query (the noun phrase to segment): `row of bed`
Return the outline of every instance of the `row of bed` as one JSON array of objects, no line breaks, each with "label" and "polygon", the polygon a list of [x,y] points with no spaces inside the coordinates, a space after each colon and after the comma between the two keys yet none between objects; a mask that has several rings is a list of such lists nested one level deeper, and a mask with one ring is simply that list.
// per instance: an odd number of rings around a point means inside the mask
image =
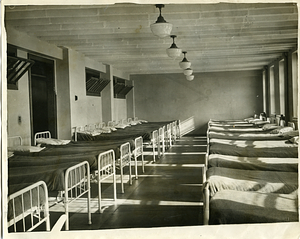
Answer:
[{"label": "row of bed", "polygon": [[277,118],[265,120],[253,118],[239,120],[210,120],[208,124],[207,139],[207,150],[205,167],[205,171],[203,175],[204,189],[204,224],[229,224],[252,223],[293,222],[298,221],[298,148],[299,132],[295,128],[294,123],[289,123],[285,127],[283,123],[279,124]]},{"label": "row of bed", "polygon": [[157,122],[149,122],[142,120],[129,118],[120,122],[112,122],[97,124],[74,128],[72,140],[52,139],[49,131],[39,132],[34,136],[34,146],[22,146],[22,137],[16,136],[8,138],[8,150],[9,154],[8,165],[8,199],[7,218],[9,231],[31,231],[46,221],[46,230],[50,231],[49,204],[49,194],[55,195],[56,199],[55,203],[63,203],[65,210],[65,229],[69,230],[69,203],[87,194],[87,205],[88,223],[91,224],[90,195],[91,179],[96,179],[98,184],[99,212],[103,212],[101,205],[101,182],[109,177],[113,177],[114,192],[113,199],[116,200],[116,169],[120,170],[121,186],[122,194],[124,192],[123,168],[128,165],[129,171],[129,183],[132,184],[131,166],[135,167],[135,178],[138,179],[138,159],[142,160],[142,172],[144,172],[144,146],[151,146],[153,153],[153,161],[163,153],[167,147],[171,146],[179,136],[179,121]]}]

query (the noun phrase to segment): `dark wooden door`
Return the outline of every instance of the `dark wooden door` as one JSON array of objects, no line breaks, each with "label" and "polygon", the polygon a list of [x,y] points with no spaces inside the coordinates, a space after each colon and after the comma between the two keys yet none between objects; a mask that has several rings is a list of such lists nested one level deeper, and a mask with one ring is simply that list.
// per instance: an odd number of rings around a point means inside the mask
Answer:
[{"label": "dark wooden door", "polygon": [[30,71],[30,79],[31,101],[31,122],[32,140],[35,133],[50,130],[52,138],[56,138],[57,133],[56,130],[56,99],[54,79],[54,61],[40,57],[32,55],[28,56],[35,62]]}]

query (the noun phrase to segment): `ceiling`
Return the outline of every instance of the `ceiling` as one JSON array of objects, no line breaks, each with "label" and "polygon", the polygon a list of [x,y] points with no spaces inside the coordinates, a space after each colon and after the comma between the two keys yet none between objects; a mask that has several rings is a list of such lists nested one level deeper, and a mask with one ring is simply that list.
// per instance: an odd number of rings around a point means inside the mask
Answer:
[{"label": "ceiling", "polygon": [[[30,35],[55,45],[68,47],[82,53],[86,56],[100,62],[113,65],[117,69],[129,74],[177,73],[182,72],[178,64],[184,56],[174,60],[168,57],[165,50],[171,46],[172,38],[168,37],[161,39],[153,35],[149,25],[155,22],[160,12],[154,5],[124,3],[115,5],[53,6],[14,6],[6,7],[5,16],[5,24]],[[252,4],[236,3],[220,3],[216,4],[166,4],[162,10],[162,14],[166,21],[173,24],[172,34],[177,35],[175,39],[176,45],[187,53],[187,59],[192,62],[192,69],[196,72],[206,72],[248,70],[257,70],[268,64],[290,50],[297,47],[298,27],[298,13],[296,4],[288,3],[256,3]]]}]

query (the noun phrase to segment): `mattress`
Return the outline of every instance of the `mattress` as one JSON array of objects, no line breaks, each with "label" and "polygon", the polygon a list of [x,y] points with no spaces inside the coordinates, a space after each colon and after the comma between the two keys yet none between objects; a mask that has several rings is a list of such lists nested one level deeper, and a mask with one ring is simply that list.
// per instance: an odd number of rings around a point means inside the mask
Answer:
[{"label": "mattress", "polygon": [[58,157],[56,156],[42,156],[38,157],[24,156],[18,156],[16,155],[9,159],[8,164],[8,185],[9,195],[20,189],[21,185],[31,184],[40,181],[44,181],[47,186],[49,191],[59,191],[64,190],[64,176],[66,169],[79,163],[87,160],[90,166],[91,170],[97,169],[97,158],[93,155],[86,155],[80,154],[78,155],[62,155]]},{"label": "mattress", "polygon": [[225,132],[216,132],[212,131],[208,133],[208,137],[211,139],[222,139],[241,140],[286,140],[298,135],[298,132],[295,132],[295,135],[291,134],[274,134],[268,133],[271,131],[266,131],[251,133],[245,133]]},{"label": "mattress", "polygon": [[16,152],[15,155],[29,156],[33,157],[48,156],[55,156],[72,155],[85,154],[97,156],[101,153],[111,149],[115,150],[116,158],[119,156],[119,149],[120,145],[125,144],[123,143],[129,142],[133,151],[134,147],[134,140],[124,139],[114,139],[116,140],[94,141],[72,141],[68,144],[64,145],[46,145],[45,149],[39,152],[30,153],[26,152]]},{"label": "mattress", "polygon": [[143,138],[143,140],[150,140],[151,138],[151,133],[155,130],[174,121],[168,121],[166,122],[151,122],[140,124],[122,129],[117,129],[117,130],[110,133],[103,133],[99,135],[91,136],[93,135],[83,134],[79,132],[77,134],[77,140],[79,141],[83,141],[114,140],[126,139],[130,140],[140,136],[144,137]]},{"label": "mattress", "polygon": [[259,141],[241,140],[212,139],[210,140],[209,153],[212,154],[220,154],[236,156],[245,157],[268,157],[289,158],[298,158],[298,145],[290,142],[286,140],[263,140]]},{"label": "mattress", "polygon": [[240,133],[249,133],[266,131],[261,128],[257,127],[228,127],[216,126],[212,126],[208,128],[210,129],[208,130],[213,131],[222,132],[224,131]]},{"label": "mattress", "polygon": [[228,155],[214,154],[210,154],[208,160],[208,167],[218,167],[231,168],[249,170],[258,170],[273,171],[298,172],[298,158],[279,158],[257,157],[241,157]]},{"label": "mattress", "polygon": [[298,190],[298,172],[289,172],[267,171],[245,170],[226,168],[212,167],[207,170],[207,179],[206,183],[209,188],[210,196],[214,196],[215,193],[224,190],[249,191],[257,191],[267,193],[276,193],[289,194],[294,192]]},{"label": "mattress", "polygon": [[210,205],[209,224],[229,224],[252,223],[265,223],[288,222],[298,222],[298,196],[296,193],[292,194],[280,194],[256,192],[245,192],[230,190],[224,190],[216,193],[210,200]]}]

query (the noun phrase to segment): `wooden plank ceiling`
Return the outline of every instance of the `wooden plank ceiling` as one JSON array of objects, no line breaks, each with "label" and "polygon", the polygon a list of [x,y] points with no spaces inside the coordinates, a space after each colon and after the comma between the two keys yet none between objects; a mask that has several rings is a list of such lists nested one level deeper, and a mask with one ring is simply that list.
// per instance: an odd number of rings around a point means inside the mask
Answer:
[{"label": "wooden plank ceiling", "polygon": [[[126,3],[113,5],[55,6],[7,6],[5,12],[5,24],[30,35],[55,45],[68,47],[82,53],[86,56],[106,64],[110,64],[125,73],[132,74],[177,73],[182,72],[177,63],[182,60],[183,56],[175,60],[168,57],[165,50],[170,47],[173,40],[169,37],[160,39],[153,35],[149,25],[155,22],[159,14],[159,10],[153,5],[147,5]],[[288,3],[256,3],[252,4],[234,3],[222,3],[218,4],[166,4],[162,10],[162,14],[165,20],[173,24],[172,34],[177,35],[175,41],[177,46],[187,52],[187,59],[191,61],[194,72],[206,72],[262,69],[266,65],[290,50],[297,47],[298,27],[298,13],[296,4]]]}]

